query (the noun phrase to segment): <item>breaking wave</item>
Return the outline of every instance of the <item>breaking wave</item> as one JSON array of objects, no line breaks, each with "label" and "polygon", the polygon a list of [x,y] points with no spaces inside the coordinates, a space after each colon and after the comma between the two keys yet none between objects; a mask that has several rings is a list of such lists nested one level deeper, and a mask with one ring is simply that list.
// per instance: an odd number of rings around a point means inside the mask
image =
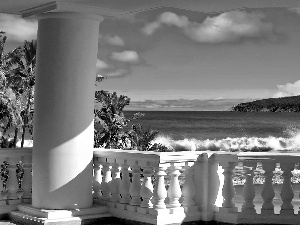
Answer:
[{"label": "breaking wave", "polygon": [[285,137],[276,137],[272,136],[266,137],[238,137],[234,138],[230,137],[222,139],[211,139],[201,140],[193,138],[189,139],[188,138],[181,140],[174,140],[168,136],[159,136],[152,142],[161,144],[165,146],[172,151],[203,151],[207,150],[216,151],[253,151],[257,152],[268,151],[295,151],[300,150],[300,132],[299,128],[290,128],[283,132]]}]

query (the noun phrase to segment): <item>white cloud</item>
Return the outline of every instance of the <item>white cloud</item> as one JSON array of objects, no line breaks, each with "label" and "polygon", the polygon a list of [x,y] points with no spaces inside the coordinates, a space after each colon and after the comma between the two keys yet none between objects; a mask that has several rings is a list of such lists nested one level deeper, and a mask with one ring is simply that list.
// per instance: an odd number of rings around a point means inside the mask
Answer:
[{"label": "white cloud", "polygon": [[178,16],[177,14],[170,12],[165,12],[160,15],[159,20],[162,23],[168,25],[172,25],[176,26],[180,28],[184,28],[188,26],[190,22],[186,16]]},{"label": "white cloud", "polygon": [[8,40],[11,40],[23,42],[24,40],[28,40],[29,41],[33,39],[36,39],[38,26],[37,25],[37,21],[31,20],[27,20],[23,19],[18,16],[6,14],[0,14],[0,31],[4,31],[6,36],[7,36]]},{"label": "white cloud", "polygon": [[300,95],[300,80],[297,81],[293,83],[288,83],[284,85],[277,85],[278,90],[274,97],[282,97],[293,96]]},{"label": "white cloud", "polygon": [[111,64],[107,64],[107,63],[101,60],[97,59],[96,68],[98,76],[105,77],[105,78],[110,77],[121,77],[130,73],[130,68],[122,68],[116,67],[116,66]]},{"label": "white cloud", "polygon": [[110,58],[117,61],[122,62],[131,63],[135,63],[139,62],[139,54],[138,56],[137,52],[133,51],[124,51],[122,52],[114,52],[112,53]]},{"label": "white cloud", "polygon": [[109,67],[109,65],[103,61],[102,61],[98,59],[97,60],[96,66],[97,70],[100,70],[105,69]]},{"label": "white cloud", "polygon": [[229,11],[221,14],[215,17],[208,17],[201,23],[189,21],[189,19],[185,16],[178,16],[177,14],[170,12],[165,12],[160,15],[157,20],[153,22],[146,25],[142,30],[143,33],[147,35],[151,35],[159,28],[163,25],[175,26],[181,29],[183,33],[193,40],[200,43],[211,43],[236,42],[243,38],[273,37],[273,25],[270,23],[263,22],[264,15],[257,13],[248,13],[244,11]]},{"label": "white cloud", "polygon": [[103,76],[106,77],[121,77],[126,75],[130,73],[131,72],[127,69],[123,68],[116,68],[113,70],[108,72]]},{"label": "white cloud", "polygon": [[290,11],[294,12],[300,15],[300,7],[296,8],[290,8]]},{"label": "white cloud", "polygon": [[147,25],[143,27],[141,31],[143,31],[141,32],[148,36],[153,34],[155,30],[156,30],[161,27],[161,23],[159,22],[155,22],[157,21],[149,23]]},{"label": "white cloud", "polygon": [[117,35],[113,36],[108,36],[110,35],[106,36],[105,37],[106,42],[110,44],[111,45],[120,46],[124,46],[125,44],[123,40],[118,36]]}]

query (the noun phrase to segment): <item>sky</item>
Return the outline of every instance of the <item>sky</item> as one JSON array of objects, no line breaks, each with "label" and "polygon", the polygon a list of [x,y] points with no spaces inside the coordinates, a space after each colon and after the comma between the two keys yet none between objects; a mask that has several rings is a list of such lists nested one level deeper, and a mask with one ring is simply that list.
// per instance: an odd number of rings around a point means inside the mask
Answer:
[{"label": "sky", "polygon": [[[214,13],[202,13],[170,8],[162,8],[121,18],[107,19],[100,23],[99,46],[97,65],[97,73],[105,77],[104,81],[96,84],[96,90],[114,91],[127,96],[131,99],[131,104],[124,109],[141,111],[158,110],[208,111],[225,110],[238,103],[273,97],[280,97],[300,95],[300,31],[299,27],[300,19],[300,8],[281,8],[247,9]],[[5,31],[8,38],[6,48],[7,52],[22,44],[24,40],[30,40],[36,38],[37,22],[6,14],[0,14],[0,31]]]}]

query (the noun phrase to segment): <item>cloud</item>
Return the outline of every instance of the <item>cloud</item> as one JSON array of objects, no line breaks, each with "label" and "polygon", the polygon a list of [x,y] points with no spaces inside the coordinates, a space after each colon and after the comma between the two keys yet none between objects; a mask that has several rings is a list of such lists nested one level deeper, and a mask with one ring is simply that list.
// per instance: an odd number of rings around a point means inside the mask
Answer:
[{"label": "cloud", "polygon": [[105,69],[109,67],[109,65],[103,61],[102,61],[98,59],[97,58],[96,66],[97,70],[100,70]]},{"label": "cloud", "polygon": [[201,23],[189,21],[189,19],[185,16],[180,16],[171,12],[164,12],[155,21],[145,25],[141,31],[146,35],[151,35],[158,29],[162,27],[162,25],[175,26],[182,30],[183,33],[191,39],[200,43],[208,43],[212,44],[228,42],[237,42],[244,38],[259,38],[274,37],[273,30],[273,25],[270,23],[263,22],[264,15],[260,13],[248,13],[244,11],[229,11],[231,12],[226,12],[214,17],[208,17]]},{"label": "cloud", "polygon": [[138,63],[140,61],[138,53],[134,51],[125,51],[121,52],[113,52],[110,57],[112,59],[116,61],[127,63]]},{"label": "cloud", "polygon": [[124,68],[114,68],[114,69],[108,72],[103,76],[108,77],[122,77],[131,73],[132,72],[128,69]]},{"label": "cloud", "polygon": [[278,98],[279,97],[284,97],[300,95],[300,80],[297,81],[293,83],[288,83],[284,85],[277,85],[278,90],[274,97]]},{"label": "cloud", "polygon": [[155,22],[148,23],[147,25],[142,28],[142,34],[143,32],[146,36],[147,34],[148,36],[153,34],[155,30],[156,30],[162,26],[162,23],[158,22],[155,21]]},{"label": "cloud", "polygon": [[117,35],[113,36],[108,35],[104,37],[105,40],[108,44],[116,46],[124,46],[125,44],[123,40],[118,36]]},{"label": "cloud", "polygon": [[101,60],[97,59],[96,67],[97,73],[97,74],[102,76],[106,78],[109,77],[121,77],[130,74],[130,72],[131,72],[129,67],[120,68],[116,66],[111,64],[107,64],[107,63]]},{"label": "cloud", "polygon": [[28,40],[29,41],[33,39],[36,39],[38,26],[37,25],[37,21],[31,20],[27,20],[23,19],[18,16],[11,15],[7,14],[0,14],[0,31],[4,31],[6,36],[7,36],[8,40],[23,42],[24,40]]},{"label": "cloud", "polygon": [[296,8],[290,8],[289,10],[296,13],[300,15],[300,7]]}]

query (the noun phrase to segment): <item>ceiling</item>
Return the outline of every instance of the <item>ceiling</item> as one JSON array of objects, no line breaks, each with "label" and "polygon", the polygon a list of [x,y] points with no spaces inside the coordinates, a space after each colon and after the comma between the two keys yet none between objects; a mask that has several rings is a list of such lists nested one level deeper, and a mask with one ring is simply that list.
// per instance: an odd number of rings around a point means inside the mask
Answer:
[{"label": "ceiling", "polygon": [[[277,7],[300,7],[300,0],[55,0],[57,1],[49,0],[0,0],[0,12],[5,13],[22,15],[26,10],[46,5],[56,5],[61,6],[54,9],[59,12],[59,9],[68,10],[74,9],[75,6],[77,9],[82,7],[100,15],[105,14],[113,16],[131,13],[136,13],[162,7],[170,7],[189,10],[209,13],[210,12],[218,12],[244,8],[254,8]],[[40,13],[46,11],[52,11],[51,6],[41,11],[34,11]]]}]

